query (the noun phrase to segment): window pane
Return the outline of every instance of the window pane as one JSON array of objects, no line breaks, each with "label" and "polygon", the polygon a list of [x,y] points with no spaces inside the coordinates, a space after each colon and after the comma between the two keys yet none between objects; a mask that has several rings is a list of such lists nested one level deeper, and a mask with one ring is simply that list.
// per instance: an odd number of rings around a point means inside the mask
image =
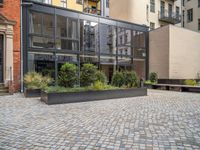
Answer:
[{"label": "window pane", "polygon": [[30,28],[30,33],[41,34],[42,32],[42,14],[35,12],[31,12],[30,15],[30,19],[29,17],[30,21],[30,25],[29,28],[30,26],[29,30]]},{"label": "window pane", "polygon": [[41,48],[54,48],[54,40],[49,38],[39,37],[35,36],[31,36],[33,37],[30,37],[30,47]]},{"label": "window pane", "polygon": [[58,31],[56,33],[57,37],[67,37],[67,28],[66,24],[67,26],[66,22],[66,18],[62,16],[57,16],[57,27],[56,31]]},{"label": "window pane", "polygon": [[63,39],[56,39],[56,48],[58,49],[71,50],[78,51],[79,50],[78,41],[75,41]]},{"label": "window pane", "polygon": [[43,34],[46,35],[53,36],[53,32],[54,26],[53,16],[52,15],[44,14],[43,15]]},{"label": "window pane", "polygon": [[75,39],[79,38],[78,37],[78,25],[77,20],[73,20],[69,18],[68,21],[68,37]]}]

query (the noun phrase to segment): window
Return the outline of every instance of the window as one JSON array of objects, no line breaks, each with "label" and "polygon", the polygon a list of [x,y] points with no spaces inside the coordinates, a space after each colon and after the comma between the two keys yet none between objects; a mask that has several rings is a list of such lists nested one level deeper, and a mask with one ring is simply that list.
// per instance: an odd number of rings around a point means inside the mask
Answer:
[{"label": "window", "polygon": [[189,9],[188,11],[187,9],[187,22],[192,22],[193,20],[193,9]]},{"label": "window", "polygon": [[182,0],[182,5],[185,6],[185,0]]},{"label": "window", "polygon": [[185,11],[183,10],[182,12],[183,16],[182,20],[183,20],[182,26],[185,27]]},{"label": "window", "polygon": [[161,12],[161,16],[164,16],[165,8],[165,2],[163,1],[161,1],[160,12]]},{"label": "window", "polygon": [[106,8],[109,8],[109,0],[106,0]]},{"label": "window", "polygon": [[61,0],[61,7],[67,8],[65,7],[67,7],[66,0]]},{"label": "window", "polygon": [[169,17],[172,17],[172,5],[170,4],[168,4],[168,11],[169,15],[168,13]]},{"label": "window", "polygon": [[155,0],[150,0],[150,12],[155,12]]},{"label": "window", "polygon": [[200,32],[200,19],[198,19],[198,29]]},{"label": "window", "polygon": [[0,0],[0,6],[3,5],[3,0]]},{"label": "window", "polygon": [[180,15],[180,8],[176,6],[176,18],[178,19]]},{"label": "window", "polygon": [[200,0],[198,0],[198,7],[200,7]]},{"label": "window", "polygon": [[82,6],[82,0],[76,0],[77,5],[78,4],[81,4]]},{"label": "window", "polygon": [[156,29],[155,28],[155,23],[151,22],[150,23],[150,30]]}]

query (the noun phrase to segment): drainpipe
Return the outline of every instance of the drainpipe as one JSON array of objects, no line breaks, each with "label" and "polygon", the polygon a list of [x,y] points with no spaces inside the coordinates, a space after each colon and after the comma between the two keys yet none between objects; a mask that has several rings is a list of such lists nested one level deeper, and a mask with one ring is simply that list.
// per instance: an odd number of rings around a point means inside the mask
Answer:
[{"label": "drainpipe", "polygon": [[20,83],[21,81],[21,92],[23,92],[24,83],[23,82],[23,41],[22,36],[23,38],[22,34],[22,30],[23,32],[22,27],[22,6],[23,8],[22,4],[22,0],[20,0],[20,48],[21,46],[20,54],[21,54],[20,58],[21,56],[20,61],[21,59],[20,63],[21,73],[20,72],[21,76],[20,74],[21,79]]}]

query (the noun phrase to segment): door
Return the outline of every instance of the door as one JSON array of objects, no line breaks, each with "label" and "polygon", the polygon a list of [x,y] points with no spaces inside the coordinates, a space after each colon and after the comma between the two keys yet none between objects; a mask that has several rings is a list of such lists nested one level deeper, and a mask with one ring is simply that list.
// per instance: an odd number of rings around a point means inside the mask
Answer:
[{"label": "door", "polygon": [[171,19],[172,17],[172,5],[170,4],[168,4],[168,13],[170,14],[168,14]]},{"label": "door", "polygon": [[3,83],[3,35],[0,35],[0,83]]}]

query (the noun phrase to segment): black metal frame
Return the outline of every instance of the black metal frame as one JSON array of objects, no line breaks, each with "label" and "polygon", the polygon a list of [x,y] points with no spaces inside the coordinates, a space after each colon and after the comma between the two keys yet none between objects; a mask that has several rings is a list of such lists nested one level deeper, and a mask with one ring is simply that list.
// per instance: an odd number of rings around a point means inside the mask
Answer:
[{"label": "black metal frame", "polygon": [[[55,47],[51,49],[47,49],[43,48],[44,49],[33,48],[29,46],[29,36],[33,36],[35,34],[30,34],[29,31],[29,12],[33,11],[46,14],[50,14],[54,16],[54,32],[53,36],[54,42],[54,44],[57,37],[56,34],[57,23],[56,25],[57,18],[57,14],[58,15],[69,18],[74,18],[78,20],[78,29],[80,29],[80,22],[81,20],[85,20],[93,22],[96,22],[100,24],[104,24],[117,27],[116,28],[116,36],[118,37],[118,33],[117,29],[118,27],[126,29],[131,30],[131,35],[134,34],[132,30],[140,32],[143,32],[145,35],[144,41],[145,43],[144,48],[146,51],[146,58],[143,58],[146,63],[145,62],[146,68],[145,66],[146,77],[147,79],[148,73],[148,27],[143,25],[140,25],[123,21],[105,18],[103,17],[89,14],[81,13],[77,11],[74,11],[63,8],[52,6],[45,4],[34,2],[30,0],[24,0],[24,2],[30,2],[32,3],[31,7],[30,5],[23,5],[23,25],[23,55],[24,65],[23,63],[24,70],[24,75],[28,70],[28,65],[27,67],[28,57],[28,51],[35,52],[41,51],[44,52],[52,53],[56,57],[56,52],[58,51]],[[80,32],[78,30],[79,45],[79,49],[78,51],[66,50],[59,50],[60,55],[61,54],[76,54],[77,56],[78,66],[80,70],[80,55],[87,54],[82,52],[81,49]],[[105,56],[109,56],[116,57],[117,63],[117,68],[118,66],[118,44],[117,47],[116,54],[103,54]],[[58,71],[56,59],[55,60],[55,77],[57,80],[57,71]],[[133,40],[131,37],[131,54],[132,52],[133,54],[134,45]],[[97,55],[100,63],[100,58],[102,54],[100,51],[96,52]],[[132,53],[132,56],[130,56],[132,62],[133,62],[134,56]],[[118,39],[117,37],[116,40],[117,44],[118,43]],[[98,32],[100,32],[99,29],[98,27]],[[97,66],[100,67],[100,64]],[[100,47],[98,49],[100,50]],[[99,45],[100,46],[100,42]]]}]

